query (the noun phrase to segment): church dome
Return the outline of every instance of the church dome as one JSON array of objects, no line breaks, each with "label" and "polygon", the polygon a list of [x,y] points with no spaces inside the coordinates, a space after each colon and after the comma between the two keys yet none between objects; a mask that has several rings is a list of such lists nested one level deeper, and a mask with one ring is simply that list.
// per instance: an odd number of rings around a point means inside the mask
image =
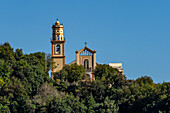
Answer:
[{"label": "church dome", "polygon": [[60,25],[60,22],[58,21],[57,20],[56,25]]},{"label": "church dome", "polygon": [[60,25],[60,22],[58,21],[58,17],[57,20],[55,24],[58,25]]}]

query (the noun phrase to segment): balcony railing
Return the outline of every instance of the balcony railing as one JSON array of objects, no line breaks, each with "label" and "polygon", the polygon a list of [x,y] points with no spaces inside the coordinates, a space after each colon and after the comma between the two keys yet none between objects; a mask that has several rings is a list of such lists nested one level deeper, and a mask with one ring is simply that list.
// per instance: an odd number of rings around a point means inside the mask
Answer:
[{"label": "balcony railing", "polygon": [[92,70],[92,68],[86,68],[86,70],[85,68],[86,72],[91,72]]}]

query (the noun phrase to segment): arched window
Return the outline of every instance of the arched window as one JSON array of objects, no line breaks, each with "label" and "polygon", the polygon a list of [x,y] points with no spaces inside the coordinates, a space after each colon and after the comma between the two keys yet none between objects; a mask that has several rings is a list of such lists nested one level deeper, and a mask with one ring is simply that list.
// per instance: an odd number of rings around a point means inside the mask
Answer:
[{"label": "arched window", "polygon": [[56,53],[59,54],[60,52],[60,45],[56,45]]},{"label": "arched window", "polygon": [[89,61],[90,60],[86,59],[84,61],[84,67],[85,69],[89,69]]}]

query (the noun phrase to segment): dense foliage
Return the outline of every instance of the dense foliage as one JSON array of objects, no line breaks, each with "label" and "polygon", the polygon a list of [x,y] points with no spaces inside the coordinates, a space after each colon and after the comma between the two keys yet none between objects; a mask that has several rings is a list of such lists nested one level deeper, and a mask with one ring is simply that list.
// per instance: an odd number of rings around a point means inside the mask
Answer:
[{"label": "dense foliage", "polygon": [[22,49],[13,50],[9,43],[5,43],[0,46],[0,113],[42,113],[46,112],[51,113],[57,112],[66,113],[74,113],[85,112],[91,113],[95,112],[102,113],[140,113],[144,112],[153,113],[169,113],[170,93],[170,82],[165,82],[161,84],[155,84],[151,78],[147,76],[141,77],[135,80],[127,80],[125,76],[120,74],[118,70],[111,67],[107,65],[98,64],[94,72],[96,81],[91,81],[89,77],[85,74],[85,70],[83,66],[79,66],[75,64],[71,65],[67,65],[59,72],[55,73],[54,80],[51,80],[48,73],[50,69],[51,60],[50,59],[50,55],[45,55],[47,54],[39,52],[28,54],[23,54]]}]

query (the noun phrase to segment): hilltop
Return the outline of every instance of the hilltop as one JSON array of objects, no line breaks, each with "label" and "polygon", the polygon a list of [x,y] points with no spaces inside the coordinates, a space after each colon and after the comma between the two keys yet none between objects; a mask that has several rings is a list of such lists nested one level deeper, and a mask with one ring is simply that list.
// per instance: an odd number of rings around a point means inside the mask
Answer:
[{"label": "hilltop", "polygon": [[5,43],[0,45],[0,112],[5,113],[20,113],[20,112],[24,113],[37,112],[35,113],[46,112],[52,113],[57,112],[65,112],[69,113],[74,112],[102,112],[100,113],[107,112],[131,113],[148,112],[169,112],[169,91],[170,83],[167,82],[155,84],[153,80],[148,76],[142,76],[135,80],[127,80],[125,75],[122,75],[118,70],[113,68],[108,65],[104,64],[98,64],[94,72],[95,80],[91,81],[87,75],[86,77],[86,71],[82,65],[80,66],[76,64],[70,65],[66,65],[63,69],[58,72],[54,74],[54,79],[50,78],[48,73],[51,68],[51,56],[46,54],[42,52],[38,52],[29,54],[23,54],[22,49],[18,49],[14,50],[9,43]]}]

